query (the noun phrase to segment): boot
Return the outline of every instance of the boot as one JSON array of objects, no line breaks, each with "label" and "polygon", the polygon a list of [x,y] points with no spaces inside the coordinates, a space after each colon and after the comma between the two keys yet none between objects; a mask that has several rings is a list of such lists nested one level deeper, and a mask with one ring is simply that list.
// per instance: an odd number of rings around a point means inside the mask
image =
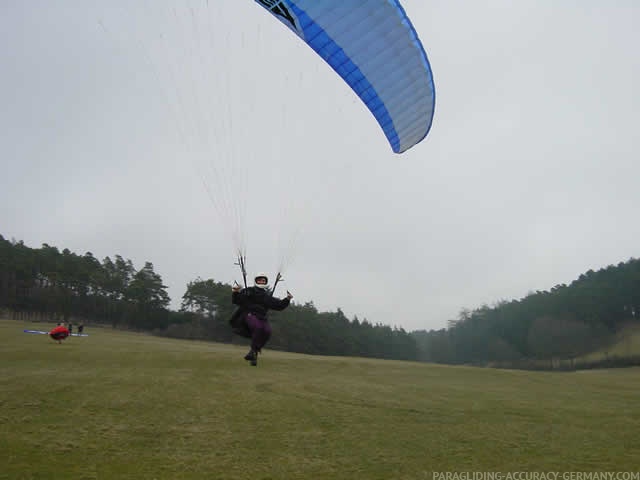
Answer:
[{"label": "boot", "polygon": [[244,356],[244,360],[250,361],[252,366],[256,366],[257,364],[257,352],[252,349]]}]

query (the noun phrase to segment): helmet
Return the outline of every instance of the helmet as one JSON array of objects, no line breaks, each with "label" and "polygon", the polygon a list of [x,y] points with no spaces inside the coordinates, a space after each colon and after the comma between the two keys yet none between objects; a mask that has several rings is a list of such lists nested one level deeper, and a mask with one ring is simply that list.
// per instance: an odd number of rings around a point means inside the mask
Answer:
[{"label": "helmet", "polygon": [[268,289],[268,277],[265,273],[260,273],[256,275],[254,279],[254,286],[265,290]]}]

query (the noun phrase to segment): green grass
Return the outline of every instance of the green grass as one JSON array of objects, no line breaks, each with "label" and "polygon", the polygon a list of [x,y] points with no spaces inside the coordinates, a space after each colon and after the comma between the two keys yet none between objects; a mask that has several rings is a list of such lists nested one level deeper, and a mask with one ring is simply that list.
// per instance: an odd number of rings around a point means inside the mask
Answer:
[{"label": "green grass", "polygon": [[640,428],[640,368],[563,373],[511,371],[337,357],[321,357],[266,351],[255,369],[242,360],[246,348],[211,343],[175,340],[105,329],[87,328],[88,338],[71,338],[59,346],[44,335],[23,334],[23,328],[43,329],[43,325],[0,320],[0,479],[431,479],[431,471],[636,471],[640,462],[638,435]]}]

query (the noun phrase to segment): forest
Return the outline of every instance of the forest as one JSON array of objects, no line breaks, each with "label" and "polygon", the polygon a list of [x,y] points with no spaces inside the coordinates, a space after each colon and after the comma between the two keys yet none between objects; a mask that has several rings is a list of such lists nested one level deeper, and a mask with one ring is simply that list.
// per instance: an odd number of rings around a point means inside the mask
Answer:
[{"label": "forest", "polygon": [[[334,312],[320,312],[311,301],[300,305],[295,302],[285,311],[272,313],[273,336],[268,347],[275,349],[310,354],[356,356],[441,363],[518,368],[554,368],[559,360],[569,360],[562,366],[575,368],[573,360],[587,353],[605,347],[624,327],[640,322],[640,260],[632,258],[627,261],[595,271],[589,270],[568,285],[560,284],[547,291],[532,292],[521,299],[498,302],[471,310],[465,309],[443,329],[411,331],[381,323],[373,324],[364,319],[348,318],[339,308]],[[46,244],[32,249],[22,241],[8,240],[0,235],[0,313],[7,317],[33,321],[86,323],[150,332],[157,335],[231,343],[246,343],[245,339],[233,335],[228,323],[234,308],[230,301],[231,285],[209,279],[195,278],[186,285],[179,310],[171,310],[167,288],[151,262],[147,262],[139,269],[129,260],[117,255],[99,260],[89,251],[82,255]],[[640,357],[612,360],[600,366],[640,364]]]},{"label": "forest", "polygon": [[[214,280],[196,278],[186,286],[179,311],[169,309],[171,301],[161,277],[154,269],[153,263],[147,262],[138,270],[131,260],[116,255],[99,260],[90,252],[79,255],[65,248],[61,252],[57,247],[44,244],[39,248],[31,248],[22,241],[7,240],[0,235],[0,313],[7,317],[33,321],[100,324],[180,338],[247,343],[245,339],[234,336],[228,323],[234,308],[231,302],[231,286]],[[348,355],[390,359],[417,360],[419,356],[416,339],[403,329],[380,324],[373,325],[366,320],[348,319],[340,309],[334,312],[319,312],[311,301],[302,305],[294,303],[285,311],[270,314],[273,333],[269,348],[302,353],[328,355]]]},{"label": "forest", "polygon": [[[589,270],[568,285],[559,284],[547,291],[532,292],[520,300],[501,301],[492,306],[485,305],[473,310],[462,310],[458,318],[448,322],[447,329],[411,332],[419,343],[420,360],[428,362],[534,368],[551,368],[562,359],[570,360],[563,366],[574,367],[573,360],[595,350],[604,349],[627,327],[640,324],[640,260],[632,258],[627,261],[595,271]],[[640,357],[629,358],[612,358],[583,367],[640,365]]]}]

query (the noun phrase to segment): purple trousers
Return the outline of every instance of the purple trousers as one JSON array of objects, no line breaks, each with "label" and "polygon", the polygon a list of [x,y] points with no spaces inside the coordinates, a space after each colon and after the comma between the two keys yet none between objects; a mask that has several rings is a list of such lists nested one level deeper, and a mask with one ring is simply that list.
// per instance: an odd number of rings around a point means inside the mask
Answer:
[{"label": "purple trousers", "polygon": [[265,345],[271,336],[272,330],[268,321],[259,318],[252,313],[248,313],[246,317],[246,321],[249,327],[252,336],[251,339],[251,349],[257,352],[260,352],[262,347]]}]

